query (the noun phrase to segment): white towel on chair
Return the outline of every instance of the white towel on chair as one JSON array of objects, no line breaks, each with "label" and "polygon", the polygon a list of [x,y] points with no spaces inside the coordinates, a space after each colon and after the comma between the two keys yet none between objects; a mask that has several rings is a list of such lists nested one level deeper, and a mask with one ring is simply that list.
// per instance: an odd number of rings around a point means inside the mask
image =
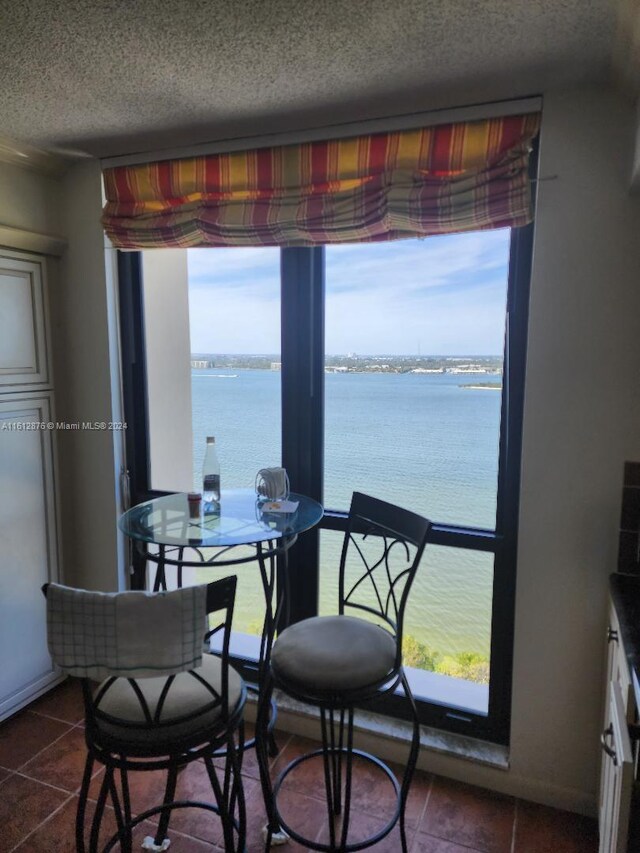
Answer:
[{"label": "white towel on chair", "polygon": [[201,666],[207,622],[206,605],[207,585],[202,585],[157,593],[137,592],[103,593],[80,590],[56,584],[49,584],[47,590],[48,651],[56,664],[71,675],[101,680],[109,676],[140,678],[175,674]]}]

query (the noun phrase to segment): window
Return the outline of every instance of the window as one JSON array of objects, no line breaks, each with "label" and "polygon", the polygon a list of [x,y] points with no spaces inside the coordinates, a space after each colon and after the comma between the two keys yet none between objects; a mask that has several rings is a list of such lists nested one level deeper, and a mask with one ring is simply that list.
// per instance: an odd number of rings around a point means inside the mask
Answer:
[{"label": "window", "polygon": [[[153,411],[153,390],[163,388],[151,362],[155,321],[146,304],[152,298],[146,266],[146,252],[142,264],[131,254],[120,256],[125,388],[133,495],[137,502],[160,490],[187,489],[197,478],[206,433],[219,435],[224,487],[251,486],[258,468],[283,461],[296,490],[320,500],[328,509],[321,528],[303,536],[290,552],[292,621],[334,608],[338,550],[351,492],[357,488],[427,514],[436,525],[408,608],[406,655],[424,723],[504,743],[508,742],[521,426],[532,225],[517,229],[347,247],[275,249],[206,249],[188,252],[189,352],[180,356],[191,361],[189,427],[194,438],[187,485],[159,477],[153,447],[170,440]],[[247,605],[236,628],[250,634],[262,611]],[[403,696],[387,697],[380,711],[403,715]]]}]

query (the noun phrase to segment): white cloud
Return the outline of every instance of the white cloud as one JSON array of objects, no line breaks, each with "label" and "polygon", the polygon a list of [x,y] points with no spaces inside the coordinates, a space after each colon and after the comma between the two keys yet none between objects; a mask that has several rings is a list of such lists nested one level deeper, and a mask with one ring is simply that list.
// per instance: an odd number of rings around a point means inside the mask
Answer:
[{"label": "white cloud", "polygon": [[[386,243],[327,247],[326,349],[328,353],[397,354],[496,354],[502,352],[510,232],[503,230]],[[277,353],[280,345],[279,249],[265,248],[189,250],[190,303],[192,348],[193,352]]]}]

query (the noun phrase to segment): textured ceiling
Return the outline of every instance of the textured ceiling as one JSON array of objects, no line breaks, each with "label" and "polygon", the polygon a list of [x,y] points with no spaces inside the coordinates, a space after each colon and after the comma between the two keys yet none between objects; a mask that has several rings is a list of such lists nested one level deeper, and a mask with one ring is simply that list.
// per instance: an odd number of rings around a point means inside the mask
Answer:
[{"label": "textured ceiling", "polygon": [[254,134],[536,93],[558,87],[607,77],[614,23],[611,0],[173,0],[0,0],[0,135],[45,148],[75,148],[100,156],[187,144],[236,135]]}]

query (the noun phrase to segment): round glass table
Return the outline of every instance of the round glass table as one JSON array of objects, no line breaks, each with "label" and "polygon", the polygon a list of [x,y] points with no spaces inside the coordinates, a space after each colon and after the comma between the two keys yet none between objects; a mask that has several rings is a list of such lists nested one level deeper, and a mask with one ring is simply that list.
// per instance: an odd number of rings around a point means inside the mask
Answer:
[{"label": "round glass table", "polygon": [[[179,493],[156,498],[131,508],[120,518],[119,527],[126,535],[139,542],[177,548],[222,548],[226,550],[242,545],[263,545],[280,550],[288,548],[299,534],[315,526],[323,516],[323,508],[317,501],[291,492],[288,502],[297,504],[295,511],[286,513],[269,511],[270,502],[258,499],[254,490],[248,489],[222,490],[220,503],[209,511],[201,500],[198,516],[191,518],[187,494]],[[249,556],[242,559],[229,558],[229,564],[251,561],[255,556]]]}]

